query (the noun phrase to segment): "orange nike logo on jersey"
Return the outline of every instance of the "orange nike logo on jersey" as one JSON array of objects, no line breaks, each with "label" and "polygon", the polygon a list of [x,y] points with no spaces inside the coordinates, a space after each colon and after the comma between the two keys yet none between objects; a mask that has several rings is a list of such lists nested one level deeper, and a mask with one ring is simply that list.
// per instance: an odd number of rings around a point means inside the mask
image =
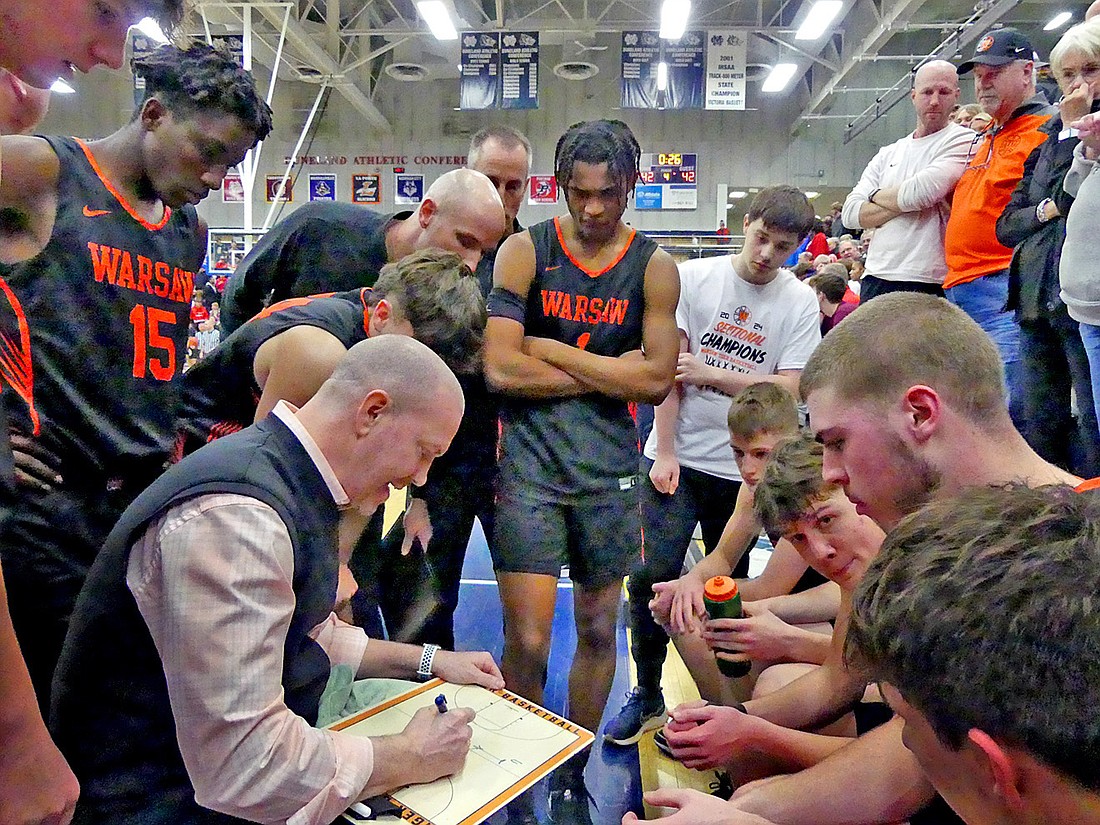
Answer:
[{"label": "orange nike logo on jersey", "polygon": [[96,217],[111,214],[111,210],[93,209],[86,205],[83,208],[83,214],[87,217]]},{"label": "orange nike logo on jersey", "polygon": [[544,268],[544,272],[548,272],[560,269],[562,265],[556,265],[554,266],[548,266]]}]

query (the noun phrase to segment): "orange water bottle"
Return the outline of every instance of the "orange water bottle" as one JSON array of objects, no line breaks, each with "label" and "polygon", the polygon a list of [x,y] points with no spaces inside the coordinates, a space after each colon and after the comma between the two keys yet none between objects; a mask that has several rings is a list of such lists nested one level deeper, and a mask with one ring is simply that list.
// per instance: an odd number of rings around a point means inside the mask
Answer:
[{"label": "orange water bottle", "polygon": [[[704,603],[710,619],[743,618],[742,604],[736,581],[729,576],[714,576],[706,582],[704,590]],[[716,657],[716,662],[721,673],[726,676],[736,678],[747,675],[751,667],[751,662],[747,659],[740,661],[732,661]]]}]

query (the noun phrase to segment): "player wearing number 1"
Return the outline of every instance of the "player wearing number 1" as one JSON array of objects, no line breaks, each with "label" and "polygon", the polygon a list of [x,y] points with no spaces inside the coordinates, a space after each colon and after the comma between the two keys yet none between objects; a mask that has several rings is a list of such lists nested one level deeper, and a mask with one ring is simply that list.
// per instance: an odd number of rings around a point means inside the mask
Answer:
[{"label": "player wearing number 1", "polygon": [[185,347],[193,279],[206,251],[206,229],[193,208],[271,127],[270,108],[257,96],[252,78],[230,56],[204,45],[183,50],[165,46],[134,64],[146,83],[146,97],[127,126],[101,140],[88,143],[68,138],[3,138],[4,173],[0,190],[0,286],[0,370],[17,466],[17,505],[0,545],[13,622],[41,705],[48,707],[50,681],[76,594],[104,538],[132,498],[159,473],[172,442],[175,386]]},{"label": "player wearing number 1", "polygon": [[[570,677],[569,716],[584,727],[597,729],[615,669],[615,628],[622,578],[640,553],[637,480],[637,434],[626,402],[660,403],[672,386],[678,347],[675,314],[680,285],[672,257],[621,220],[638,175],[639,146],[624,123],[607,120],[576,124],[557,142],[555,176],[566,197],[569,215],[543,222],[506,240],[496,258],[486,334],[485,363],[487,381],[509,397],[502,409],[503,432],[493,558],[503,603],[505,638],[502,668],[511,690],[537,702],[542,697],[560,566],[570,564],[578,640]],[[555,775],[553,820],[581,825],[588,820],[580,759],[574,759]],[[531,821],[531,812],[513,804],[509,819]]]}]

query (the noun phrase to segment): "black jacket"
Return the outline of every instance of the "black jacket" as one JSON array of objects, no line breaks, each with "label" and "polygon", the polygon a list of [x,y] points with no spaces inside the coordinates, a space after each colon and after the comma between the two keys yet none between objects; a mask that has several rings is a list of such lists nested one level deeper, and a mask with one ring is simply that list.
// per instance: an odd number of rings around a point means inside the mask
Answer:
[{"label": "black jacket", "polygon": [[[1038,129],[1048,135],[1046,141],[1036,148],[1025,161],[1024,173],[996,225],[997,239],[1006,246],[1015,248],[1009,271],[1009,292],[1007,308],[1016,311],[1021,321],[1047,319],[1066,312],[1059,298],[1058,272],[1062,245],[1065,237],[1065,217],[1074,199],[1064,191],[1062,184],[1072,162],[1074,148],[1078,142],[1077,137],[1058,138],[1063,129],[1061,117],[1056,114]],[[1036,217],[1036,207],[1045,198],[1052,198],[1061,215],[1043,223]]]}]

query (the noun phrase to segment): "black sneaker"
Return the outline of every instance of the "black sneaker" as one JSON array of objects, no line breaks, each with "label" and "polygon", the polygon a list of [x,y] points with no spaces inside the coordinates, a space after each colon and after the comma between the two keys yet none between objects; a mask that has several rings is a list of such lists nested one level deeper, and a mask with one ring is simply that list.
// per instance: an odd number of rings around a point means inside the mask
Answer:
[{"label": "black sneaker", "polygon": [[727,801],[731,798],[735,790],[731,778],[728,773],[724,771],[716,772],[715,780],[709,784],[709,791],[711,795]]},{"label": "black sneaker", "polygon": [[670,747],[664,732],[663,728],[655,733],[653,741],[655,746],[660,753],[669,758],[675,760],[675,757]]},{"label": "black sneaker", "polygon": [[539,821],[533,810],[527,810],[517,811],[508,806],[507,813],[506,825],[539,825]]},{"label": "black sneaker", "polygon": [[616,717],[609,721],[604,732],[604,741],[619,746],[626,746],[636,744],[646,732],[662,728],[667,720],[666,708],[660,691],[654,696],[646,695],[639,686],[629,694],[626,702]]}]

